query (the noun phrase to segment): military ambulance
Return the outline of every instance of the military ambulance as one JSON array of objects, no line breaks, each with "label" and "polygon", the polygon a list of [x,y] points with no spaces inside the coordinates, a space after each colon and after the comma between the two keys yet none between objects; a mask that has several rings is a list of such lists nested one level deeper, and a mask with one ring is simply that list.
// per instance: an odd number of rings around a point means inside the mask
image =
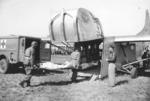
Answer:
[{"label": "military ambulance", "polygon": [[38,42],[37,52],[36,56],[37,56],[36,60],[40,63],[40,62],[49,61],[50,61],[50,45],[49,40],[43,40],[40,38],[24,36],[4,36],[0,37],[0,73],[5,73],[9,70],[9,66],[12,64],[16,64],[16,66],[20,66],[23,67],[24,60],[24,56],[25,50],[26,48],[30,47],[32,41],[34,41]]}]

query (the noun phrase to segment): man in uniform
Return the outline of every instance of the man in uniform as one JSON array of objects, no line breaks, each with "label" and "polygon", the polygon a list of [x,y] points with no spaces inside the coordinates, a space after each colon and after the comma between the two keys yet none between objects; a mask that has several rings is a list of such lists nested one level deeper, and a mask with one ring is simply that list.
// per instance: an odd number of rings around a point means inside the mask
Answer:
[{"label": "man in uniform", "polygon": [[38,45],[36,41],[33,41],[31,44],[31,46],[25,50],[25,62],[24,60],[25,70],[27,75],[25,79],[19,84],[23,87],[25,87],[30,86],[30,82],[32,75],[33,70],[36,65],[36,48]]},{"label": "man in uniform", "polygon": [[73,53],[72,51],[71,57],[72,61],[71,61],[74,68],[72,70],[72,75],[71,79],[72,81],[76,81],[77,75],[77,69],[79,69],[81,60],[80,61],[81,55],[78,49],[76,49]]},{"label": "man in uniform", "polygon": [[[142,59],[150,58],[150,46],[146,46],[143,52],[142,53]],[[143,61],[143,68],[148,68],[150,64],[150,59]]]},{"label": "man in uniform", "polygon": [[76,81],[77,75],[77,69],[81,68],[80,67],[81,60],[80,57],[81,59],[81,54],[78,49],[75,49],[71,54],[71,61],[64,66],[66,68],[71,68],[72,70],[72,75],[71,79],[73,82]]}]

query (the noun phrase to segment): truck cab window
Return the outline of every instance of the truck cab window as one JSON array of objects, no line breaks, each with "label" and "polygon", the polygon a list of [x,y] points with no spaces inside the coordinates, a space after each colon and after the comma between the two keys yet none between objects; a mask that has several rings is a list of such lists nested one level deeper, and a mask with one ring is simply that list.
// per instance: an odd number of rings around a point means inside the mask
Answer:
[{"label": "truck cab window", "polygon": [[25,41],[26,40],[22,39],[22,47],[26,46],[25,45]]}]

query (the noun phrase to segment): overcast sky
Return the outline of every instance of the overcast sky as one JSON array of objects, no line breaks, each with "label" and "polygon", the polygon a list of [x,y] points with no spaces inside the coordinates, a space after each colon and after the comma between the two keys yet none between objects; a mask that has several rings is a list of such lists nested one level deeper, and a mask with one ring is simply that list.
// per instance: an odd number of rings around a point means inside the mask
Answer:
[{"label": "overcast sky", "polygon": [[143,28],[145,19],[145,10],[148,9],[150,13],[150,0],[0,0],[0,35],[7,35],[11,34],[20,35],[26,35],[42,37],[47,36],[49,33],[48,27],[51,17],[56,13],[60,11],[64,8],[65,9],[73,9],[81,7],[85,8],[92,12],[95,16],[99,18],[102,24],[104,33],[106,36],[113,35],[134,35],[140,31]]}]

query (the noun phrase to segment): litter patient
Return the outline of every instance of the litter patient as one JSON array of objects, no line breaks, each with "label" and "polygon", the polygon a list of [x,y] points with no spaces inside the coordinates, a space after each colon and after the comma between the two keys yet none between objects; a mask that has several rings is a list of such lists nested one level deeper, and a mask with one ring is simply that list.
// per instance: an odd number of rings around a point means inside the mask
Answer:
[{"label": "litter patient", "polygon": [[59,65],[54,63],[49,62],[41,64],[41,68],[48,69],[48,70],[57,69],[71,69],[72,71],[72,75],[71,79],[74,83],[75,81],[76,83],[77,73],[79,70],[83,70],[89,68],[93,66],[97,66],[98,64],[98,62],[93,61],[86,63],[87,62],[83,63],[81,61],[81,52],[77,49],[75,49],[71,54],[71,61],[67,61],[63,64]]},{"label": "litter patient", "polygon": [[72,69],[72,75],[71,79],[72,81],[76,81],[77,75],[77,71],[80,67],[80,63],[81,63],[80,59],[80,55],[81,55],[78,49],[75,49],[71,54],[71,61],[67,62],[69,61],[67,61],[63,64],[60,65],[56,64],[50,62],[41,64],[41,68],[42,68],[50,70],[55,69],[66,69],[69,68],[67,69]]},{"label": "litter patient", "polygon": [[40,66],[40,68],[51,70],[56,69],[79,69],[80,61],[80,52],[78,50],[74,50],[76,51],[72,52],[71,57],[71,61],[67,61],[63,64],[59,64],[61,65],[50,62],[41,63]]}]

